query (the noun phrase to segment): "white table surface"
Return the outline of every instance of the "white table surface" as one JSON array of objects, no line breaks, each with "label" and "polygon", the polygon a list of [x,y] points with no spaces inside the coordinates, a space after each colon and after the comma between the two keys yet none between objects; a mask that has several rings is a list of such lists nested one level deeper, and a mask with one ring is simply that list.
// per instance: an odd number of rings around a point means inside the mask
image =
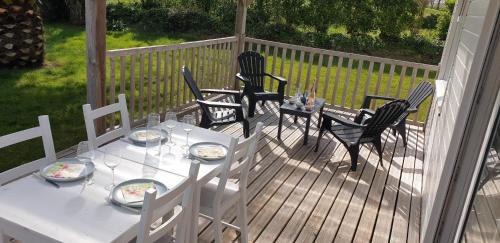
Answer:
[{"label": "white table surface", "polygon": [[[51,241],[72,242],[122,242],[127,241],[137,234],[137,224],[141,216],[122,208],[112,205],[105,200],[109,193],[103,187],[111,183],[111,170],[102,163],[102,151],[112,154],[121,154],[126,158],[115,170],[115,179],[117,184],[124,180],[147,177],[160,181],[170,188],[177,184],[188,175],[191,160],[184,157],[184,150],[179,147],[185,143],[185,134],[182,123],[178,123],[173,132],[173,139],[176,144],[167,156],[170,147],[163,145],[161,156],[154,159],[146,159],[146,148],[133,145],[125,139],[118,140],[99,148],[95,158],[96,170],[94,177],[94,184],[89,186],[80,194],[82,182],[59,183],[62,187],[58,189],[32,175],[19,179],[0,188],[0,230],[4,227],[4,233],[9,234],[7,229],[28,230],[50,237]],[[190,144],[207,141],[217,142],[227,146],[230,142],[231,136],[194,126],[189,139]],[[222,161],[207,163],[201,163],[198,179],[198,188],[220,173]],[[197,217],[193,217],[193,224],[198,222]]]}]

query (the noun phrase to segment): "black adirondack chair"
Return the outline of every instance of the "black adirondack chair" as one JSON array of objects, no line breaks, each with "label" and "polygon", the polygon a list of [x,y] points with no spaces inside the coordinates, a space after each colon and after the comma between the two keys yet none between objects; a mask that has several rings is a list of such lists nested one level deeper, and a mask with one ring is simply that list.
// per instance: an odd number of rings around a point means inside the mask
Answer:
[{"label": "black adirondack chair", "polygon": [[[242,122],[244,131],[244,136],[249,137],[249,123],[244,116],[241,101],[240,92],[235,90],[199,89],[188,68],[184,66],[182,68],[184,79],[197,100],[197,102],[200,106],[202,111],[202,115],[200,123],[200,127],[207,128],[214,126],[226,125],[238,122]],[[217,102],[205,100],[202,94],[204,93],[232,95],[237,103]],[[211,111],[211,108],[223,108],[219,111]]]},{"label": "black adirondack chair", "polygon": [[[391,127],[393,130],[393,134],[396,135],[396,132],[400,134],[403,140],[404,147],[407,143],[406,130],[406,119],[409,115],[418,111],[418,107],[423,103],[423,101],[433,93],[433,87],[430,82],[424,81],[417,86],[409,95],[407,99],[410,105],[406,112],[401,115]],[[367,95],[364,99],[360,112],[354,120],[357,123],[363,123],[363,119],[365,119],[368,117],[373,116],[374,111],[369,109],[372,101],[377,99],[382,100],[386,100],[391,101],[397,98],[389,97],[373,95]]]},{"label": "black adirondack chair", "polygon": [[[267,100],[278,101],[281,106],[283,104],[285,88],[287,81],[283,78],[265,72],[264,57],[256,52],[248,51],[238,55],[238,61],[240,66],[241,72],[236,74],[236,78],[240,80],[244,83],[243,96],[246,95],[249,101],[248,116],[253,118],[255,111],[256,103],[261,100],[263,106]],[[269,92],[264,90],[264,81],[266,76],[278,81],[278,85],[277,92]]]},{"label": "black adirondack chair", "polygon": [[[376,148],[381,161],[382,156],[381,134],[401,116],[409,107],[409,103],[404,100],[394,100],[378,108],[372,117],[366,120],[364,124],[359,124],[347,119],[340,117],[328,112],[323,114],[323,120],[318,137],[315,149],[316,152],[319,147],[320,141],[325,131],[331,132],[347,149],[351,158],[351,170],[356,171],[360,145],[366,143],[373,143]],[[333,120],[336,124],[332,125]]]}]

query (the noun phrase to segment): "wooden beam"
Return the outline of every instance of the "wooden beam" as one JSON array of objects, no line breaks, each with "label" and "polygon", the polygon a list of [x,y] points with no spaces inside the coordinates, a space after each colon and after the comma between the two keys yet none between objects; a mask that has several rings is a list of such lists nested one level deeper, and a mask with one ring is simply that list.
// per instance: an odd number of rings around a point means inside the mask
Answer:
[{"label": "wooden beam", "polygon": [[[106,0],[85,0],[85,11],[86,33],[87,65],[87,101],[94,110],[105,105],[105,79],[106,37]],[[100,119],[96,121],[96,132],[101,135],[104,131],[105,126],[104,119]]]},{"label": "wooden beam", "polygon": [[247,11],[247,7],[251,0],[237,0],[237,9],[235,25],[235,37],[238,38],[234,52],[234,57],[233,55],[234,60],[232,70],[232,76],[235,81],[234,85],[234,89],[238,90],[240,86],[239,81],[235,78],[235,75],[238,71],[238,63],[236,59],[244,50],[245,42],[246,20]]}]

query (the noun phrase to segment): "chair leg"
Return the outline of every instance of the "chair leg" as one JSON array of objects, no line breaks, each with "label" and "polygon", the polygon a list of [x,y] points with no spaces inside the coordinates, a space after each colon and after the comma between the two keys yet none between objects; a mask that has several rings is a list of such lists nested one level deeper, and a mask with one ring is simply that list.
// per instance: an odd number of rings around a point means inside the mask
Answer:
[{"label": "chair leg", "polygon": [[264,107],[265,106],[265,102],[267,101],[263,100],[261,102],[261,106]]},{"label": "chair leg", "polygon": [[242,121],[244,133],[244,137],[247,138],[249,137],[250,133],[249,128],[249,124],[248,119],[247,121],[246,119]]},{"label": "chair leg", "polygon": [[314,151],[317,152],[319,148],[320,142],[325,131],[325,128],[322,126],[324,125],[322,125],[319,132],[317,140]]},{"label": "chair leg", "polygon": [[253,99],[249,99],[248,102],[249,102],[248,106],[249,104],[248,113],[248,117],[253,117],[254,115],[257,101]]},{"label": "chair leg", "polygon": [[246,201],[245,197],[242,197],[241,201],[240,201],[238,210],[239,210],[238,220],[240,229],[240,242],[242,243],[246,243],[248,242],[247,213],[246,205]]},{"label": "chair leg", "polygon": [[374,141],[373,142],[373,143],[376,149],[379,156],[379,160],[382,161],[382,154],[383,156],[382,149],[381,138],[379,137],[377,139],[376,137]]},{"label": "chair leg", "polygon": [[215,213],[213,220],[214,231],[215,243],[222,243],[223,241],[223,232],[222,219],[221,215],[218,214],[220,213]]},{"label": "chair leg", "polygon": [[356,171],[357,167],[357,163],[359,154],[359,145],[352,145],[347,148],[351,158],[351,171]]},{"label": "chair leg", "polygon": [[406,131],[406,127],[405,122],[403,122],[399,124],[395,127],[395,130],[401,135],[403,142],[403,144],[406,148],[407,142]]}]

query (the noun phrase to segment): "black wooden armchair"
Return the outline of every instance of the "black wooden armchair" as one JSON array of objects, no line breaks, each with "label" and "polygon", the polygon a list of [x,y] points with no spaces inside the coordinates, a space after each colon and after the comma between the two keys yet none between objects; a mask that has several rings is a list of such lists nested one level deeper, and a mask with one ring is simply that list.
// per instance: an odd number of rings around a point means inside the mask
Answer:
[{"label": "black wooden armchair", "polygon": [[[406,130],[406,119],[409,115],[418,111],[418,107],[423,103],[423,101],[433,93],[433,87],[430,82],[424,81],[417,86],[409,95],[407,99],[410,105],[406,112],[401,115],[391,127],[393,130],[394,135],[396,135],[396,132],[400,134],[403,140],[404,147],[407,143]],[[373,100],[380,100],[391,101],[396,100],[396,98],[390,97],[371,95],[367,95],[364,99],[360,112],[355,119],[355,123],[363,123],[363,119],[365,119],[368,117],[373,116],[374,111],[369,109],[370,105]]]},{"label": "black wooden armchair", "polygon": [[[244,83],[243,96],[246,95],[249,101],[248,116],[253,118],[255,111],[256,103],[261,100],[263,106],[267,100],[278,101],[281,106],[283,104],[285,88],[287,81],[283,78],[265,72],[265,66],[264,57],[256,52],[248,51],[238,55],[238,61],[240,66],[241,72],[236,74],[236,78],[240,80]],[[269,92],[264,90],[264,82],[266,76],[278,81],[278,85],[277,92]]]},{"label": "black wooden armchair", "polygon": [[[318,137],[315,149],[316,152],[319,147],[320,141],[325,131],[331,132],[335,138],[339,140],[347,149],[351,158],[351,170],[356,171],[360,145],[366,143],[373,143],[376,148],[381,161],[382,157],[382,152],[381,135],[385,129],[394,123],[409,107],[409,103],[404,100],[394,100],[378,108],[372,117],[366,120],[364,124],[359,124],[347,119],[340,117],[328,112],[323,114],[323,120]],[[335,121],[335,125],[331,124]]]},{"label": "black wooden armchair", "polygon": [[[243,113],[243,108],[241,104],[241,99],[240,92],[235,90],[199,89],[188,68],[183,65],[182,70],[185,81],[197,100],[197,102],[200,106],[202,111],[202,115],[200,123],[200,127],[207,128],[214,126],[226,125],[238,122],[242,122],[244,131],[244,136],[249,137],[249,123]],[[235,103],[220,102],[208,101],[203,98],[203,93],[221,94],[234,96]],[[210,109],[219,109],[219,111],[214,111]]]}]

